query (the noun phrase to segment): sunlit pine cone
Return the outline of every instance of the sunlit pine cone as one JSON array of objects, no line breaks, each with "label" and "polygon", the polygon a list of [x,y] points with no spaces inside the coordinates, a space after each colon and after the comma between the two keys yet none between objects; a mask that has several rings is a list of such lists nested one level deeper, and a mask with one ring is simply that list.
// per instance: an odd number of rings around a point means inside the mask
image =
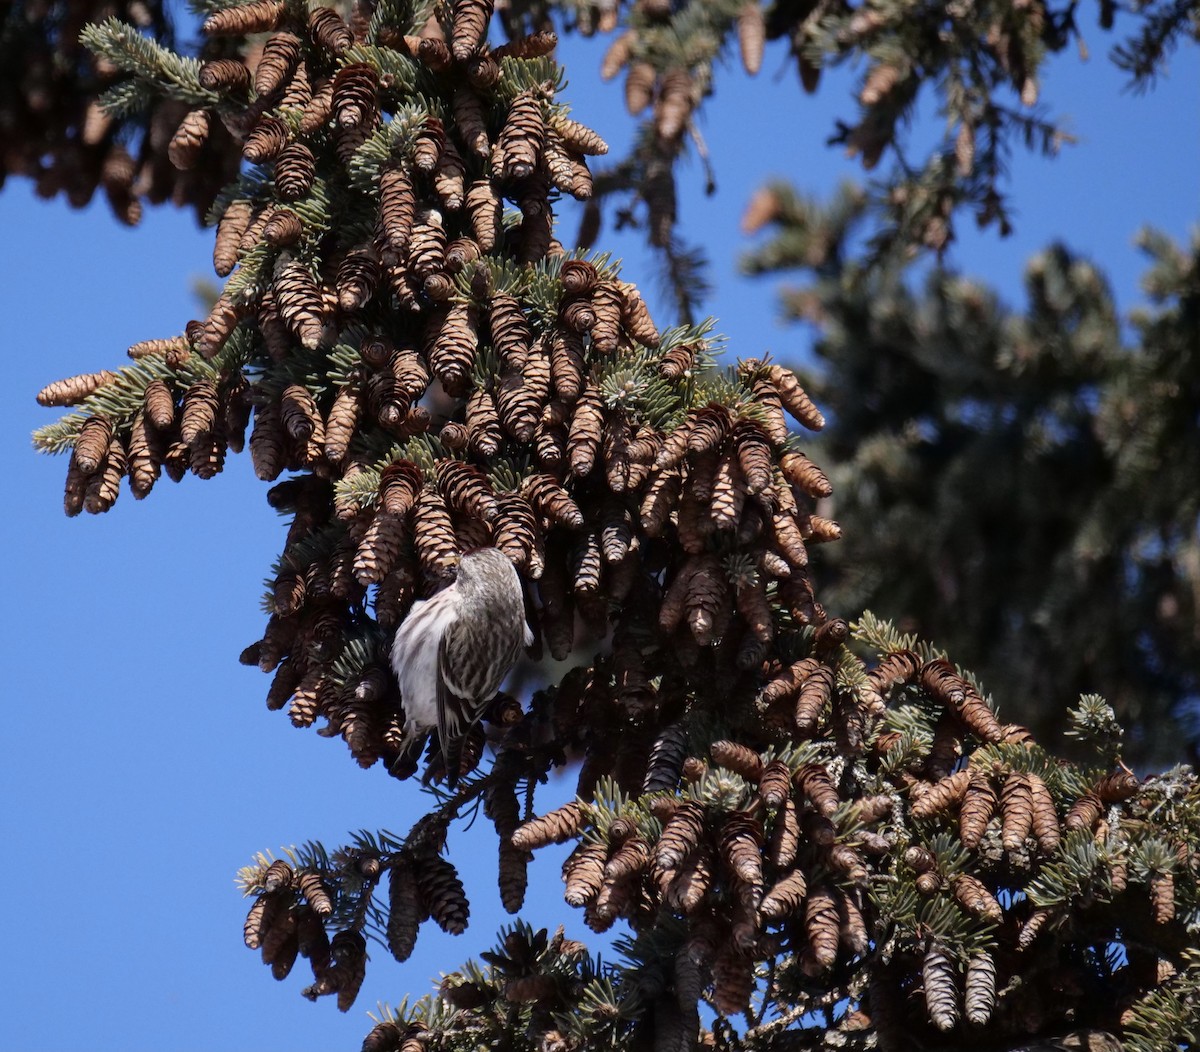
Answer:
[{"label": "sunlit pine cone", "polygon": [[783,406],[796,421],[809,430],[818,431],[824,427],[825,419],[802,388],[796,375],[791,371],[781,366],[772,364],[767,367],[767,377],[776,390]]},{"label": "sunlit pine cone", "polygon": [[[432,371],[450,394],[465,394],[479,341],[477,309],[467,304],[456,303],[443,313],[431,315],[426,331],[425,348]],[[418,242],[414,237],[414,249]]]},{"label": "sunlit pine cone", "polygon": [[226,94],[243,94],[249,89],[251,81],[251,72],[244,63],[235,59],[216,59],[204,63],[199,70],[198,81],[203,88],[222,92]]},{"label": "sunlit pine cone", "polygon": [[543,161],[546,172],[554,186],[559,190],[581,201],[588,200],[593,195],[594,185],[590,171],[582,156],[566,149],[560,138],[554,134],[548,134],[543,145]]},{"label": "sunlit pine cone", "polygon": [[598,389],[588,382],[576,404],[569,431],[567,453],[572,473],[581,478],[590,474],[597,458],[605,430],[602,397]]},{"label": "sunlit pine cone", "polygon": [[217,355],[232,334],[241,318],[250,309],[245,305],[233,303],[228,294],[223,292],[214,303],[207,318],[199,325],[197,334],[192,342],[196,350],[205,358],[210,360]]},{"label": "sunlit pine cone", "polygon": [[503,205],[502,200],[489,179],[479,179],[470,185],[466,193],[466,206],[475,240],[485,253],[492,251],[500,241],[503,231]]},{"label": "sunlit pine cone", "polygon": [[1052,854],[1059,846],[1061,834],[1055,799],[1043,779],[1030,771],[1026,776],[1030,786],[1032,809],[1032,831],[1038,842],[1039,848],[1044,854]]},{"label": "sunlit pine cone", "polygon": [[506,366],[519,369],[523,367],[532,342],[532,336],[519,301],[511,295],[494,293],[489,300],[489,322],[493,345]]},{"label": "sunlit pine cone", "polygon": [[504,125],[497,140],[497,145],[501,158],[501,173],[505,179],[523,179],[534,173],[541,153],[545,130],[540,93],[537,89],[526,89],[516,96],[511,105]]},{"label": "sunlit pine cone", "polygon": [[211,432],[215,425],[220,404],[219,396],[215,382],[210,380],[201,380],[191,384],[184,395],[180,425],[180,439],[187,444],[192,445]]},{"label": "sunlit pine cone", "polygon": [[605,864],[604,873],[606,881],[615,881],[638,876],[647,866],[650,856],[650,849],[644,839],[635,835],[624,841],[616,847]]},{"label": "sunlit pine cone", "polygon": [[256,94],[262,97],[271,95],[285,85],[294,72],[300,60],[302,43],[299,38],[290,32],[283,31],[272,34],[263,47],[259,61],[254,72],[254,85]]},{"label": "sunlit pine cone", "polygon": [[683,479],[679,471],[673,468],[655,473],[645,490],[639,512],[643,531],[650,537],[660,536],[677,506]]},{"label": "sunlit pine cone", "polygon": [[250,251],[262,241],[262,233],[274,210],[274,205],[265,205],[254,211],[250,221],[247,225],[238,242],[237,248],[238,254],[244,254]]},{"label": "sunlit pine cone", "polygon": [[37,396],[38,404],[44,406],[58,406],[63,407],[76,405],[95,392],[118,378],[118,374],[108,370],[104,370],[96,373],[81,374],[53,382],[42,389]]},{"label": "sunlit pine cone", "polygon": [[469,87],[463,85],[456,88],[452,97],[453,128],[466,150],[477,157],[486,160],[490,157],[491,146],[488,134],[483,100]]},{"label": "sunlit pine cone", "polygon": [[202,26],[202,32],[208,36],[230,35],[239,36],[264,32],[274,28],[285,14],[286,6],[283,0],[255,0],[250,3],[218,10],[208,16]]},{"label": "sunlit pine cone", "polygon": [[289,208],[275,208],[271,213],[269,218],[262,231],[262,240],[271,246],[276,248],[289,247],[299,241],[303,233],[303,225],[299,216]]},{"label": "sunlit pine cone", "polygon": [[924,955],[922,966],[922,977],[926,1006],[931,1020],[938,1029],[948,1033],[956,1027],[958,1020],[958,998],[955,980],[955,969],[953,960],[947,950],[934,941]]},{"label": "sunlit pine cone", "polygon": [[495,546],[509,557],[519,569],[536,581],[543,575],[545,563],[544,542],[534,511],[520,494],[501,494],[498,499],[497,514],[494,523]]},{"label": "sunlit pine cone", "polygon": [[505,432],[517,442],[527,443],[532,440],[539,421],[541,405],[535,394],[526,383],[524,377],[518,372],[509,372],[502,376],[499,383],[493,391],[498,415]]},{"label": "sunlit pine cone", "polygon": [[368,244],[353,248],[339,261],[335,282],[337,290],[339,305],[343,310],[350,312],[362,309],[372,298],[380,280],[380,270],[378,258],[374,246]]},{"label": "sunlit pine cone", "polygon": [[762,825],[755,817],[743,812],[735,812],[727,818],[720,831],[720,848],[723,859],[742,884],[760,889],[763,881],[761,848],[764,840]]},{"label": "sunlit pine cone", "polygon": [[299,123],[298,130],[300,135],[311,135],[326,125],[332,116],[333,98],[333,78],[321,78],[314,83],[311,98],[304,104]]},{"label": "sunlit pine cone", "polygon": [[355,63],[342,67],[337,73],[333,82],[333,114],[339,126],[343,128],[371,127],[375,122],[378,112],[378,77],[375,68],[365,63]]},{"label": "sunlit pine cone", "polygon": [[998,807],[997,797],[989,777],[981,771],[972,771],[960,808],[960,838],[964,846],[971,850],[978,847],[990,822]]},{"label": "sunlit pine cone", "polygon": [[910,812],[914,818],[923,819],[938,815],[961,803],[971,783],[972,773],[965,769],[956,772],[927,787],[912,802]]},{"label": "sunlit pine cone", "polygon": [[316,349],[320,342],[324,323],[323,313],[324,307],[320,291],[309,269],[297,259],[278,266],[272,285],[281,316],[288,327],[306,349]]},{"label": "sunlit pine cone", "polygon": [[515,846],[523,850],[533,850],[554,843],[563,843],[577,836],[583,829],[587,820],[587,815],[582,805],[575,800],[543,815],[526,821],[512,836],[512,841]]},{"label": "sunlit pine cone", "polygon": [[412,348],[404,348],[393,351],[389,342],[384,347],[386,370],[395,380],[409,401],[417,401],[423,396],[431,381],[431,375],[420,352]]},{"label": "sunlit pine cone", "polygon": [[437,487],[451,508],[472,517],[487,521],[494,519],[497,511],[497,498],[486,475],[477,467],[456,460],[439,460],[436,466]]},{"label": "sunlit pine cone", "polygon": [[380,232],[382,236],[381,248],[386,258],[389,251],[396,259],[405,252],[409,244],[416,212],[416,200],[414,188],[407,171],[401,167],[389,167],[382,170],[380,178]]},{"label": "sunlit pine cone", "polygon": [[484,39],[494,6],[492,0],[455,0],[452,6],[453,18],[453,25],[451,37],[451,48],[454,58],[462,63],[468,61]]},{"label": "sunlit pine cone", "polygon": [[633,339],[644,346],[654,349],[660,345],[660,336],[640,292],[634,284],[619,281],[617,286],[621,296],[622,322]]},{"label": "sunlit pine cone", "polygon": [[298,442],[306,442],[311,438],[320,443],[324,441],[323,422],[312,395],[310,391],[302,385],[293,383],[286,386],[281,393],[281,419],[285,430],[291,438]]},{"label": "sunlit pine cone", "polygon": [[409,535],[405,518],[401,515],[381,510],[375,514],[358,544],[353,564],[354,578],[363,586],[382,581],[397,563],[402,549]]},{"label": "sunlit pine cone", "polygon": [[252,463],[257,477],[264,481],[273,481],[282,472],[286,458],[285,438],[277,399],[272,399],[257,406],[254,413],[254,424],[249,443]]},{"label": "sunlit pine cone", "polygon": [[380,508],[388,513],[402,517],[406,516],[415,504],[421,492],[424,480],[422,472],[417,465],[405,460],[391,462],[381,473],[378,490]]},{"label": "sunlit pine cone", "polygon": [[192,168],[198,159],[207,139],[210,119],[208,109],[198,109],[188,112],[170,140],[167,150],[169,160],[177,169],[184,170]]},{"label": "sunlit pine cone", "polygon": [[835,675],[833,669],[825,665],[820,665],[805,679],[796,698],[794,717],[796,727],[799,733],[806,736],[814,735],[821,715],[833,694],[835,683]]},{"label": "sunlit pine cone", "polygon": [[522,484],[521,491],[541,513],[553,522],[569,529],[580,529],[584,524],[584,518],[581,509],[562,486],[551,475],[535,474],[527,477]]},{"label": "sunlit pine cone", "polygon": [[214,244],[213,257],[215,272],[223,277],[231,273],[237,262],[239,242],[248,228],[253,214],[250,202],[239,199],[233,201],[227,206],[218,223]]},{"label": "sunlit pine cone", "polygon": [[92,475],[97,471],[105,460],[114,431],[112,424],[105,416],[90,416],[83,424],[76,439],[74,447],[74,458],[80,472],[84,475]]},{"label": "sunlit pine cone", "polygon": [[768,921],[779,921],[798,914],[807,891],[807,883],[803,871],[795,868],[779,879],[764,895],[760,907],[762,917]]},{"label": "sunlit pine cone", "polygon": [[316,160],[310,148],[304,143],[293,141],[286,146],[275,160],[274,176],[276,189],[280,198],[286,201],[295,201],[307,195],[313,184],[316,171]]},{"label": "sunlit pine cone", "polygon": [[434,490],[427,487],[419,495],[412,511],[415,550],[422,569],[429,578],[436,581],[448,578],[458,561],[457,543],[452,520],[443,498]]},{"label": "sunlit pine cone", "polygon": [[966,969],[964,1003],[965,1013],[969,1022],[977,1026],[984,1026],[990,1021],[996,1000],[996,968],[994,959],[990,953],[981,950],[973,954],[968,960]]},{"label": "sunlit pine cone", "polygon": [[810,889],[805,901],[804,924],[809,943],[809,952],[818,969],[823,970],[830,967],[836,962],[840,937],[840,921],[838,916],[837,901],[834,895],[828,888],[821,886]]},{"label": "sunlit pine cone", "polygon": [[334,55],[339,55],[352,45],[354,41],[353,35],[339,13],[330,7],[316,7],[309,12],[308,29],[313,42],[320,48]]},{"label": "sunlit pine cone", "polygon": [[463,236],[453,239],[447,243],[446,252],[446,264],[447,272],[451,274],[457,274],[463,271],[467,265],[482,257],[482,250],[476,241],[472,238]]},{"label": "sunlit pine cone", "polygon": [[710,744],[710,752],[714,763],[737,773],[747,780],[756,784],[762,775],[763,765],[761,758],[755,751],[746,746],[736,742],[725,740],[720,740]]},{"label": "sunlit pine cone", "polygon": [[377,373],[369,377],[365,388],[368,411],[380,426],[394,434],[402,432],[405,419],[411,404],[412,398],[391,371]]},{"label": "sunlit pine cone", "polygon": [[445,252],[447,241],[441,214],[436,209],[423,209],[414,216],[407,266],[414,276],[421,280],[432,274],[445,270]]},{"label": "sunlit pine cone", "polygon": [[1000,807],[1002,822],[1002,841],[1005,850],[1011,852],[1020,851],[1024,846],[1025,838],[1031,833],[1033,818],[1033,804],[1032,789],[1027,777],[1019,772],[1012,772],[1005,779],[1001,788]]},{"label": "sunlit pine cone", "polygon": [[576,908],[583,906],[594,899],[599,892],[604,880],[604,867],[608,850],[605,844],[583,842],[578,845],[567,858],[563,866],[563,880],[566,886],[564,896],[567,903]]},{"label": "sunlit pine cone", "polygon": [[997,924],[1003,920],[1003,910],[995,897],[978,878],[966,873],[962,873],[953,879],[951,886],[954,896],[964,909],[973,915]]},{"label": "sunlit pine cone", "polygon": [[593,350],[599,354],[614,354],[619,345],[621,336],[621,322],[622,298],[620,290],[614,281],[606,280],[601,282],[592,290],[591,305],[596,317],[590,333]]},{"label": "sunlit pine cone", "polygon": [[434,186],[443,206],[449,211],[456,212],[462,209],[466,201],[466,166],[453,141],[445,140],[438,153],[433,178]]},{"label": "sunlit pine cone", "polygon": [[585,354],[581,336],[575,332],[556,328],[551,339],[550,359],[552,380],[555,393],[563,402],[572,403],[577,401],[583,389],[585,378]]},{"label": "sunlit pine cone", "polygon": [[131,491],[136,499],[142,499],[149,493],[160,474],[165,448],[155,429],[149,426],[144,413],[139,412],[132,423],[128,442],[127,463]]},{"label": "sunlit pine cone", "polygon": [[738,460],[732,450],[723,455],[719,460],[709,507],[709,516],[715,528],[719,531],[728,532],[734,530],[740,522],[748,491],[746,480],[742,474]]},{"label": "sunlit pine cone", "polygon": [[106,455],[96,471],[89,476],[84,490],[83,507],[90,514],[100,514],[110,509],[119,496],[121,480],[125,474],[127,461],[125,449],[115,437],[109,441]]},{"label": "sunlit pine cone", "polygon": [[486,459],[498,455],[502,439],[499,417],[491,393],[484,388],[477,388],[469,395],[465,410],[469,446],[474,453]]},{"label": "sunlit pine cone", "polygon": [[809,799],[818,813],[826,818],[832,818],[840,805],[841,799],[826,767],[817,761],[801,765],[795,772],[793,780],[798,790]]}]

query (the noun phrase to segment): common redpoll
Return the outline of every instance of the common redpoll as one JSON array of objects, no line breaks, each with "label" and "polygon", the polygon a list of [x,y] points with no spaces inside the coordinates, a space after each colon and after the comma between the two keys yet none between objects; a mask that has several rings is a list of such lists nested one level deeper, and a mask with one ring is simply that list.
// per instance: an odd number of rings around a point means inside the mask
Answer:
[{"label": "common redpoll", "polygon": [[532,634],[526,622],[521,582],[510,559],[496,548],[470,550],[461,557],[454,582],[430,598],[417,601],[397,630],[391,649],[391,663],[398,680],[405,717],[406,746],[419,748],[426,734],[436,726],[448,787],[456,785],[461,743],[481,716],[519,657],[522,647],[532,644]]}]

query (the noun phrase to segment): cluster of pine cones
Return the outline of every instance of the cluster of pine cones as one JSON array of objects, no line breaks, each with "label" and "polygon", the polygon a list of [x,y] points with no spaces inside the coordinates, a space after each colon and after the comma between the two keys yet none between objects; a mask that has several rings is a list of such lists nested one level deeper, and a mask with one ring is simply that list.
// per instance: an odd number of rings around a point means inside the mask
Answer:
[{"label": "cluster of pine cones", "polygon": [[[105,93],[121,90],[122,70],[110,60],[88,54],[79,36],[86,24],[114,18],[126,20],[166,44],[173,34],[161,0],[107,0],[103,2],[52,0],[48,3],[7,5],[0,19],[0,184],[10,175],[31,178],[40,197],[64,196],[72,207],[84,207],[100,188],[118,220],[133,226],[140,221],[144,201],[192,207],[202,218],[221,188],[237,175],[238,152],[232,136],[222,127],[215,128],[208,143],[189,157],[187,166],[177,166],[169,152],[172,137],[188,107],[180,100],[158,97],[131,102],[117,118],[99,103]],[[130,153],[128,129],[138,129],[136,150]],[[218,44],[209,49],[215,55],[223,50]]]},{"label": "cluster of pine cones", "polygon": [[[789,693],[790,727],[781,718],[743,719],[738,740],[706,741],[701,712],[661,729],[647,756],[616,768],[644,771],[642,785],[611,783],[519,826],[511,841],[521,851],[577,840],[562,870],[567,902],[583,908],[587,925],[601,933],[623,918],[638,932],[660,929],[667,915],[686,919],[675,949],[672,1009],[694,1032],[698,992],[712,982],[712,1003],[722,1015],[747,1009],[764,961],[788,961],[777,982],[802,986],[816,977],[850,992],[860,1009],[842,1021],[848,1030],[877,1029],[882,1048],[906,1048],[904,1034],[945,1032],[992,1023],[1010,1034],[1034,1034],[1052,1019],[1077,1013],[1115,1029],[1135,999],[1172,971],[1169,954],[1147,951],[1177,937],[1176,873],[1193,883],[1200,858],[1187,842],[1163,843],[1142,822],[1155,803],[1129,771],[1086,772],[1053,762],[1021,726],[1000,724],[973,685],[947,661],[896,649],[869,670],[849,654],[804,657],[766,682],[755,700],[763,718]],[[1143,946],[1128,968],[1130,997],[1096,1012],[1087,1000],[1096,977],[1077,957],[1076,931],[1138,927]],[[1044,869],[1061,862],[1063,842],[1080,853],[1091,891],[1076,902],[1054,901],[1039,879]],[[997,997],[1030,964],[1035,943],[1048,974],[1054,974],[1055,996]],[[859,710],[870,731],[852,745],[842,726],[847,708]],[[917,897],[902,908],[881,888],[911,888]]]},{"label": "cluster of pine cones", "polygon": [[[746,1007],[764,960],[783,960],[772,996],[789,997],[819,976],[863,1008],[881,1039],[917,1027],[933,1044],[946,1032],[1002,1014],[1007,1031],[1029,1034],[1064,1012],[1121,1010],[1087,1005],[1089,973],[1063,921],[1080,905],[1053,901],[1036,884],[1068,847],[1092,860],[1093,897],[1081,909],[1111,933],[1113,902],[1145,902],[1145,944],[1170,941],[1178,885],[1195,901],[1194,849],[1160,841],[1127,773],[1057,768],[1019,728],[1002,726],[970,680],[939,656],[887,645],[870,669],[847,647],[849,627],[814,598],[808,548],[840,533],[817,509],[831,486],[789,433],[785,414],[812,430],[824,422],[789,370],[755,357],[718,372],[704,328],[657,329],[639,293],[606,258],[569,256],[553,236],[557,197],[591,193],[585,158],[605,148],[557,102],[552,36],[540,33],[490,49],[484,0],[459,0],[426,25],[398,28],[363,6],[348,23],[335,10],[259,0],[213,13],[209,35],[267,33],[256,65],[222,57],[195,68],[192,91],[218,99],[185,115],[172,137],[172,158],[186,167],[217,126],[233,130],[251,167],[218,198],[215,269],[229,280],[209,315],[177,337],[137,345],[132,366],[52,383],[39,400],[78,410],[36,436],[44,449],[68,451],[67,513],[111,508],[124,477],[141,498],[161,475],[212,477],[244,442],[273,507],[293,517],[268,595],[269,623],[242,659],[274,674],[267,704],[346,742],[359,764],[396,767],[404,707],[387,664],[388,639],[413,602],[445,584],[462,549],[494,544],[521,572],[540,648],[573,666],[525,708],[502,695],[487,717],[500,739],[496,761],[398,844],[357,845],[333,857],[261,864],[245,880],[255,897],[245,936],[280,978],[304,955],[316,978],[306,993],[351,1005],[362,982],[367,920],[382,928],[393,956],[407,958],[424,919],[461,932],[469,909],[453,865],[440,855],[449,821],[478,796],[499,833],[501,898],[511,912],[521,908],[530,851],[553,840],[581,839],[566,868],[567,895],[598,932],[625,917],[636,931],[679,921],[666,1011],[694,1034],[701,991],[726,1015]],[[1036,939],[1074,986],[1051,1005],[997,1000]],[[533,819],[531,790],[553,767],[581,759],[577,801]],[[463,776],[482,758],[482,731],[464,750]],[[411,1026],[387,1031],[398,1042],[416,1040]],[[1133,996],[1149,988],[1138,959]]]}]

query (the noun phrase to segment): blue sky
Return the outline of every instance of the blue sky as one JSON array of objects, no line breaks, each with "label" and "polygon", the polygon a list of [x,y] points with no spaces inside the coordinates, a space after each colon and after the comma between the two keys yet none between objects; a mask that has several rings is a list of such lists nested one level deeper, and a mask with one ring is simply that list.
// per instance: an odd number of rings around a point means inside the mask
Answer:
[{"label": "blue sky", "polygon": [[[176,334],[197,311],[190,279],[211,274],[211,236],[179,211],[150,208],[138,230],[121,229],[98,200],[80,213],[36,198],[27,182],[11,179],[0,194],[5,355],[11,375],[0,394],[10,510],[0,526],[11,560],[2,599],[8,659],[0,837],[8,852],[8,971],[0,1020],[0,1052],[199,1050],[222,1052],[358,1048],[374,1003],[428,990],[432,978],[489,945],[504,916],[496,902],[490,823],[450,836],[474,905],[470,930],[455,940],[426,925],[412,960],[400,967],[377,947],[359,1002],[347,1015],[301,999],[302,965],[282,984],[240,942],[245,904],[234,890],[233,874],[255,851],[317,838],[332,847],[355,828],[407,830],[425,800],[377,770],[361,772],[340,743],[297,730],[262,704],[269,678],[237,664],[238,651],[261,634],[261,582],[282,544],[286,525],[268,507],[243,455],[213,481],[165,481],[140,505],[125,492],[109,515],[68,520],[60,512],[64,462],[32,454],[28,432],[54,417],[32,401],[37,389],[55,378],[123,363],[125,347],[139,339]],[[1030,253],[1059,238],[1105,265],[1124,311],[1136,303],[1142,262],[1130,241],[1147,222],[1182,240],[1200,215],[1200,60],[1186,48],[1151,95],[1131,96],[1104,57],[1109,40],[1094,32],[1087,67],[1070,54],[1053,63],[1043,85],[1044,103],[1068,117],[1079,142],[1055,162],[1018,154],[1012,163],[1018,234],[1004,242],[965,226],[950,260],[1020,304],[1022,266]],[[705,199],[698,164],[683,171],[681,219],[688,238],[706,244],[717,288],[708,306],[735,355],[797,355],[805,334],[780,325],[771,282],[736,276],[739,215],[754,185],[770,174],[791,177],[805,190],[825,194],[857,167],[823,144],[835,114],[851,114],[849,75],[830,78],[816,99],[805,98],[777,45],[755,83],[730,68],[702,126],[717,169],[718,194]],[[603,42],[568,41],[563,50],[575,115],[604,134],[618,152],[632,130],[616,85],[600,85],[595,74]],[[587,936],[580,917],[562,905],[557,852],[545,852],[535,866],[525,918]],[[626,259],[626,278],[655,286],[637,238],[608,233],[598,243]],[[570,795],[570,779],[542,789],[540,810]]]}]

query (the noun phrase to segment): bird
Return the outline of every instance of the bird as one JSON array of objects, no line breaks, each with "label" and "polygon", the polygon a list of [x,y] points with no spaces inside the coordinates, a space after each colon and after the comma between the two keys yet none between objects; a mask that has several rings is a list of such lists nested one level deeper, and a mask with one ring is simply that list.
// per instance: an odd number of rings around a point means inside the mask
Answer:
[{"label": "bird", "polygon": [[526,619],[521,581],[510,558],[493,546],[469,550],[460,557],[454,582],[429,598],[415,602],[397,630],[391,646],[391,665],[398,681],[405,718],[405,740],[401,757],[417,755],[428,732],[436,727],[448,789],[456,786],[461,745],[515,664],[523,648],[534,641]]}]

